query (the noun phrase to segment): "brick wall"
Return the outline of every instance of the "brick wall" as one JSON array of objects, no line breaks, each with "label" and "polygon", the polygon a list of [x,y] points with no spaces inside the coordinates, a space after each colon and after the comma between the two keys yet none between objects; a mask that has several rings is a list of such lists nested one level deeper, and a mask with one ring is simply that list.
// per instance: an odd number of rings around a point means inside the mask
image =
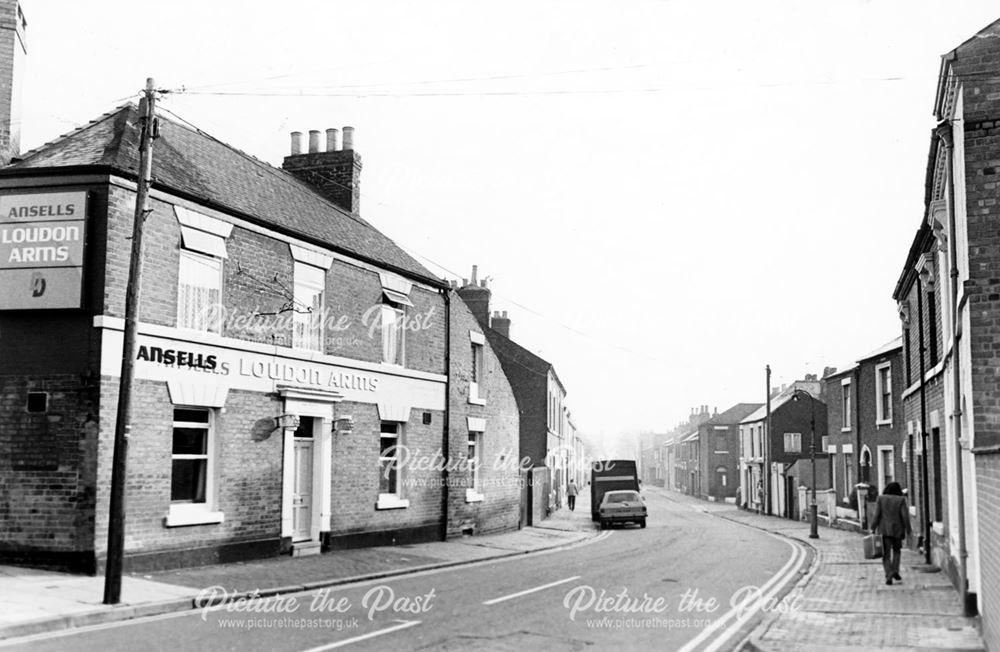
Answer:
[{"label": "brick wall", "polygon": [[[93,513],[95,501],[93,474],[89,471],[97,439],[96,392],[76,374],[38,374],[30,376],[0,376],[0,447],[5,453],[0,459],[0,557],[18,560],[48,561],[82,570],[92,570],[93,530]],[[28,413],[27,407],[28,392],[45,392],[49,397],[45,413]]]},{"label": "brick wall", "polygon": [[481,436],[479,491],[484,497],[481,502],[466,502],[466,490],[470,485],[470,475],[467,464],[451,467],[448,480],[449,491],[448,536],[454,536],[469,531],[480,534],[518,528],[521,494],[518,449],[518,411],[512,390],[498,358],[488,342],[484,345],[482,382],[479,388],[479,397],[485,400],[485,405],[474,405],[469,402],[472,367],[470,331],[482,334],[483,330],[464,302],[456,293],[452,293],[451,304],[450,411],[449,451],[452,461],[467,460],[469,431],[467,425],[467,417],[485,418],[486,430]]},{"label": "brick wall", "polygon": [[983,616],[981,621],[983,637],[989,649],[1000,649],[1000,619],[997,615],[997,606],[1000,602],[1000,547],[996,544],[1000,539],[1000,491],[1000,454],[976,454],[975,462],[977,505],[977,518],[979,526],[979,558],[981,582],[979,589],[979,611]]},{"label": "brick wall", "polygon": [[[350,536],[383,532],[385,543],[402,543],[407,530],[421,529],[437,531],[442,513],[442,475],[438,465],[418,463],[422,460],[433,459],[441,451],[443,440],[443,412],[412,409],[409,421],[405,424],[402,441],[412,462],[400,468],[401,497],[411,502],[405,509],[376,510],[379,492],[380,419],[376,405],[346,402],[337,405],[337,415],[348,414],[354,417],[354,431],[348,434],[339,434],[334,437],[332,448],[331,533],[335,539],[349,540]],[[430,424],[423,424],[424,411],[431,415]]]},{"label": "brick wall", "polygon": [[[262,539],[278,540],[280,533],[282,458],[281,432],[272,430],[273,416],[281,411],[279,399],[251,392],[230,391],[225,409],[215,411],[215,446],[216,507],[226,515],[223,523],[166,528],[164,520],[170,509],[173,404],[164,383],[139,380],[134,383],[132,433],[129,443],[126,486],[125,555],[131,557],[189,549],[197,549]],[[102,380],[100,445],[98,455],[96,530],[95,548],[100,559],[106,552],[112,457],[118,390],[118,378],[106,378]]]}]

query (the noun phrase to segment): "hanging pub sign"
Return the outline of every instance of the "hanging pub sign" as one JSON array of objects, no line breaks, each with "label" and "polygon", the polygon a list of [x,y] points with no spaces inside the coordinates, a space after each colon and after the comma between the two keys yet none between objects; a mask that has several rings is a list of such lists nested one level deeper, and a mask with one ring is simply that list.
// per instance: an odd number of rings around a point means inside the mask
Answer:
[{"label": "hanging pub sign", "polygon": [[86,191],[7,195],[0,196],[0,310],[77,308],[81,306],[86,216]]}]

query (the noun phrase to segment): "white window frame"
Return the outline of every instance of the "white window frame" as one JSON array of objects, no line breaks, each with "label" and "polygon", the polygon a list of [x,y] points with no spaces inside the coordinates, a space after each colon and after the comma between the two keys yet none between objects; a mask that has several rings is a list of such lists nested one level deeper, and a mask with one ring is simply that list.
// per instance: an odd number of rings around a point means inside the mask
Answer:
[{"label": "white window frame", "polygon": [[[193,250],[181,247],[178,266],[177,309],[177,317],[176,321],[178,329],[183,329],[201,332],[207,332],[222,335],[223,275],[223,259],[218,257],[206,255]],[[185,324],[185,314],[181,299],[182,279],[184,275],[185,261],[201,266],[206,265],[218,268],[216,274],[219,301],[215,305],[210,316],[214,318],[212,323],[208,323],[207,328],[200,327],[196,324]]]},{"label": "white window frame", "polygon": [[[172,410],[192,410],[205,412],[208,416],[207,423],[199,422],[171,421],[171,466],[170,481],[172,486],[173,478],[172,468],[174,460],[197,459],[206,459],[204,502],[171,502],[164,522],[167,527],[223,523],[224,513],[216,510],[216,483],[215,479],[216,457],[216,415],[214,409],[200,406],[172,405]],[[174,454],[172,440],[174,428],[194,428],[206,430],[205,454]]]},{"label": "white window frame", "polygon": [[[876,408],[876,425],[892,425],[892,394],[891,361],[889,361],[875,366]],[[887,393],[888,397],[888,415],[884,414],[883,401],[883,396]],[[883,370],[885,371],[886,387],[883,386],[882,375]]]},{"label": "white window frame", "polygon": [[884,453],[888,453],[888,458],[892,473],[892,477],[891,481],[896,481],[896,474],[894,452],[894,445],[877,445],[878,486],[879,494],[885,489],[885,471],[883,463],[883,457]]},{"label": "white window frame", "polygon": [[842,391],[841,403],[842,411],[842,423],[841,432],[851,431],[852,413],[853,405],[851,389],[852,385],[851,379],[844,379],[841,381]]},{"label": "white window frame", "polygon": [[[405,434],[404,423],[396,421],[383,420],[379,422],[380,427],[378,445],[379,462],[378,469],[379,476],[383,473],[382,462],[390,460],[400,461],[399,447],[403,445]],[[409,500],[403,498],[403,469],[396,467],[396,483],[395,492],[385,494],[381,490],[381,477],[379,477],[379,491],[376,508],[378,510],[409,508]],[[382,449],[382,439],[389,439],[394,437],[396,441],[392,456],[384,456]],[[395,433],[388,433],[383,431],[383,427],[388,425],[395,425]],[[392,437],[385,436],[392,435]]]},{"label": "white window frame", "polygon": [[483,394],[484,386],[483,382],[485,371],[484,367],[485,361],[485,339],[482,333],[470,331],[471,354],[472,360],[472,372],[470,377],[469,404],[486,405],[486,401]]},{"label": "white window frame", "polygon": [[[481,473],[483,445],[483,432],[471,429],[468,432],[468,446],[466,460],[469,467],[470,486],[466,490],[466,503],[481,502],[484,500],[484,495],[481,491],[482,487],[481,482]],[[468,452],[469,448],[475,452],[471,455]]]},{"label": "white window frame", "polygon": [[[324,322],[326,269],[295,260],[293,275],[294,288],[293,293],[294,306],[293,321],[293,348],[315,351],[323,353],[325,341],[323,326]],[[310,299],[318,292],[320,299],[318,309],[311,305]]]},{"label": "white window frame", "polygon": [[[405,358],[405,331],[403,327],[406,314],[405,306],[386,302],[380,306],[380,316],[382,332],[382,363],[398,366],[404,366]],[[393,327],[396,331],[397,335],[395,356],[388,355],[388,348],[387,327]]]},{"label": "white window frame", "polygon": [[[785,453],[802,453],[802,436],[800,432],[784,432],[784,447],[783,449]],[[790,442],[795,445],[796,450],[791,449]]]}]

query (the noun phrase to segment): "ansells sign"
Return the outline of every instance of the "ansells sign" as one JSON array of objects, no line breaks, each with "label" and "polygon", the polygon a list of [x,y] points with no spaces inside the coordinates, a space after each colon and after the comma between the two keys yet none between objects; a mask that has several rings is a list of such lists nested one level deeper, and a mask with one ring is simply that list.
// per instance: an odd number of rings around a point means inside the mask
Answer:
[{"label": "ansells sign", "polygon": [[82,278],[86,229],[86,191],[8,195],[0,196],[0,310],[76,308],[81,306]]}]

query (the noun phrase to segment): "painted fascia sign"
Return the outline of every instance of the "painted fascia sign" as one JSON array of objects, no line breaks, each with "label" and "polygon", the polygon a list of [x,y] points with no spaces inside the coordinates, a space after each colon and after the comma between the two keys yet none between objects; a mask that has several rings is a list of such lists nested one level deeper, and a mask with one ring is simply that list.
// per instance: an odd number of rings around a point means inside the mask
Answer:
[{"label": "painted fascia sign", "polygon": [[87,197],[86,191],[70,192],[0,195],[0,310],[81,308]]}]

